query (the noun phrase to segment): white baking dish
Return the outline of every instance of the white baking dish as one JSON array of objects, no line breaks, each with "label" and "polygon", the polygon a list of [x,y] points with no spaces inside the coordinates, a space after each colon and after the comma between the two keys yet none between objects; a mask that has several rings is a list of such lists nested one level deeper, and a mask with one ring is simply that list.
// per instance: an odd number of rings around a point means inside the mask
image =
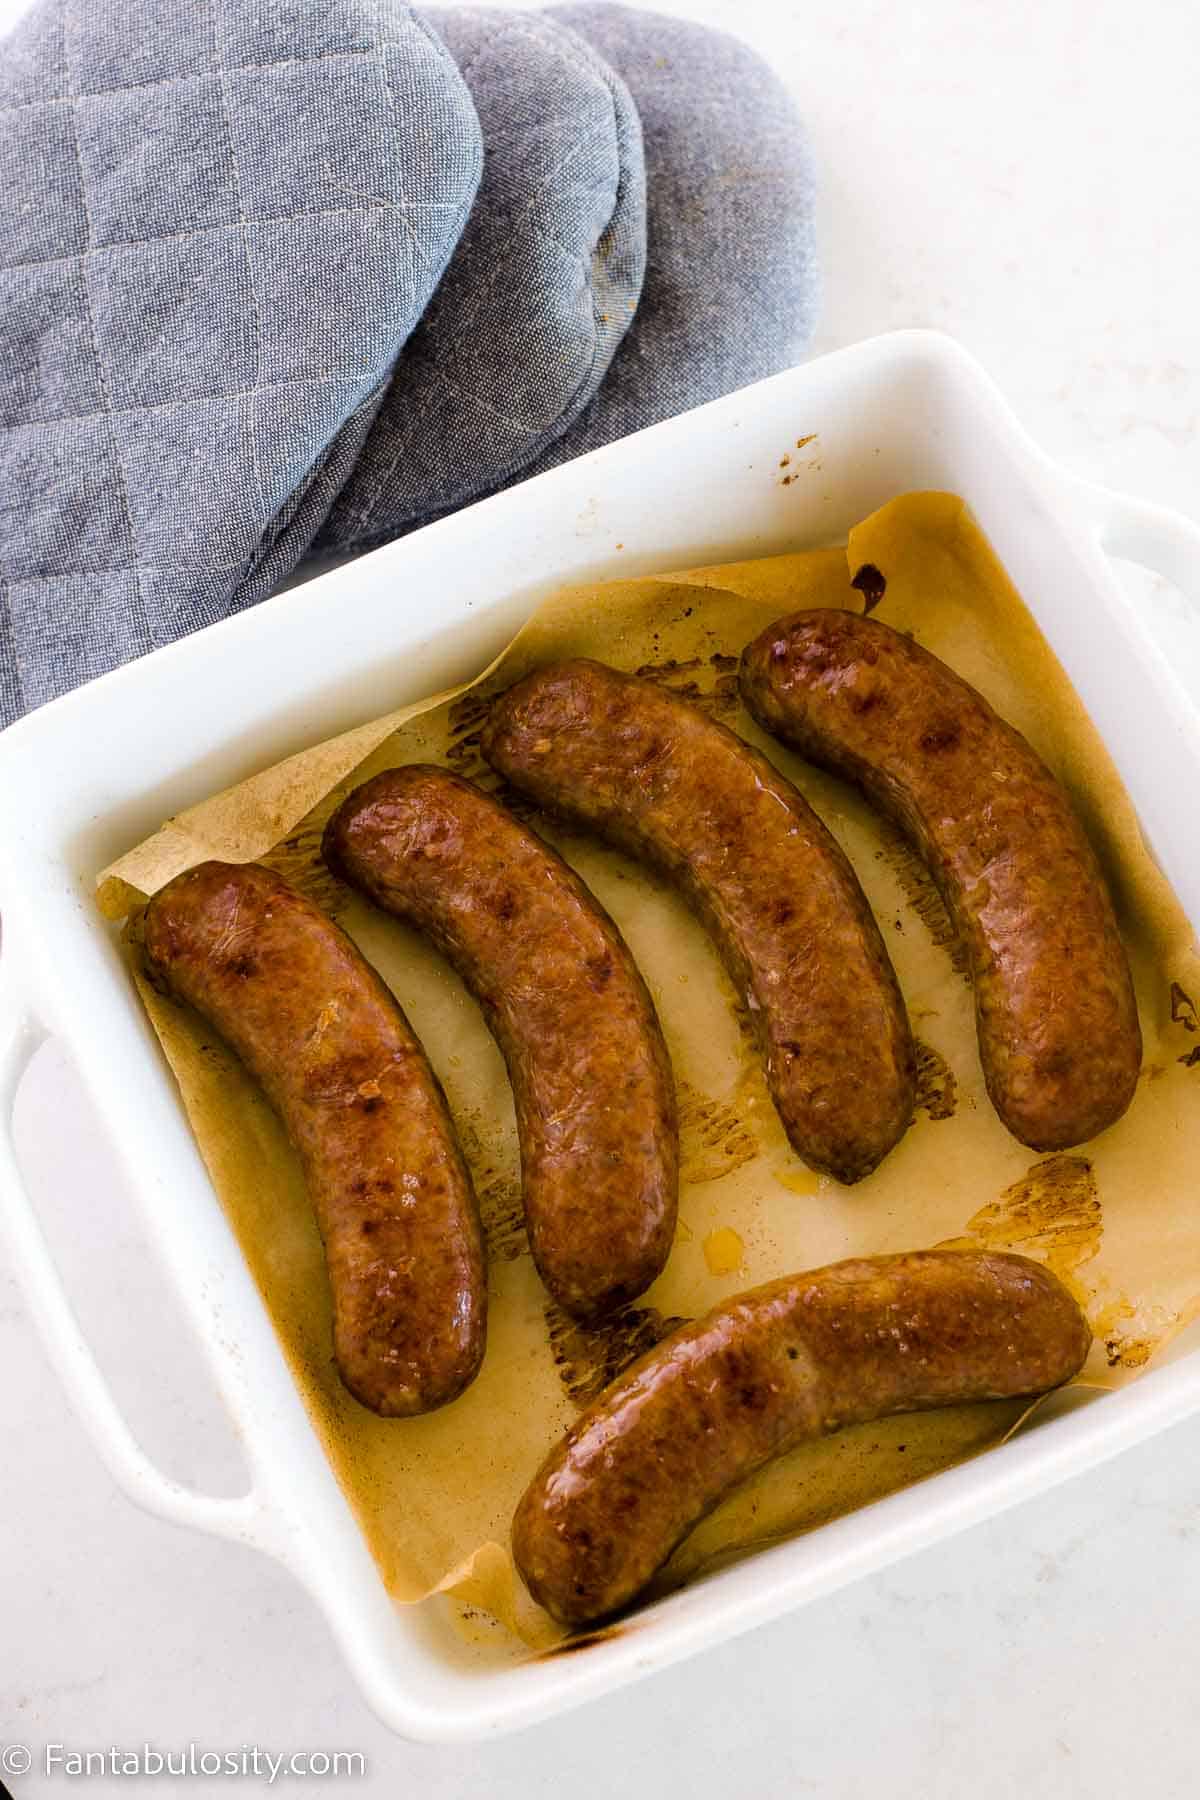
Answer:
[{"label": "white baking dish", "polygon": [[[675,568],[831,541],[892,495],[915,488],[947,488],[964,495],[1055,648],[1120,766],[1150,842],[1193,921],[1200,921],[1200,837],[1191,820],[1200,776],[1199,657],[1186,670],[1190,632],[1168,660],[1115,582],[1105,550],[1145,562],[1200,598],[1200,530],[1179,516],[1080,483],[1052,464],[1024,436],[989,379],[950,339],[902,332],[829,356],[575,462],[95,682],[0,735],[0,1204],[12,1258],[61,1377],[115,1478],[151,1512],[262,1547],[289,1566],[322,1606],[370,1702],[397,1731],[426,1740],[477,1737],[522,1726],[753,1626],[1075,1473],[1200,1407],[1200,1350],[1183,1354],[1119,1393],[1065,1406],[1018,1441],[701,1582],[572,1654],[518,1662],[467,1647],[434,1607],[402,1610],[390,1601],[303,1410],[261,1302],[209,1183],[163,1060],[90,893],[95,871],[183,806],[331,733],[472,675],[501,648],[540,597],[568,579]],[[10,1141],[13,1093],[34,1048],[49,1033],[64,1039],[108,1126],[146,1230],[200,1336],[247,1451],[253,1485],[242,1499],[209,1498],[173,1484],[144,1455],[123,1421],[76,1323],[24,1190]],[[778,459],[811,432],[818,466],[783,486]]]}]

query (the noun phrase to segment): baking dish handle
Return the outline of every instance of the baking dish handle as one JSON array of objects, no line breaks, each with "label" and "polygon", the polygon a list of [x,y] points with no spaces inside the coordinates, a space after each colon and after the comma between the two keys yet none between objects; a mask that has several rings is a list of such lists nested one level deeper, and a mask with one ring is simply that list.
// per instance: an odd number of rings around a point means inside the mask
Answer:
[{"label": "baking dish handle", "polygon": [[1096,527],[1100,545],[1108,554],[1132,561],[1166,577],[1193,603],[1200,607],[1200,524],[1172,509],[1074,477],[1070,485],[1084,503]]},{"label": "baking dish handle", "polygon": [[256,1490],[230,1499],[204,1495],[171,1480],[150,1461],[134,1438],[81,1331],[27,1191],[13,1140],[13,1109],[20,1080],[47,1033],[15,989],[12,978],[13,959],[6,936],[3,973],[0,977],[0,1224],[10,1249],[11,1265],[50,1360],[82,1424],[88,1430],[111,1475],[135,1502],[166,1520],[267,1548],[266,1513]]}]

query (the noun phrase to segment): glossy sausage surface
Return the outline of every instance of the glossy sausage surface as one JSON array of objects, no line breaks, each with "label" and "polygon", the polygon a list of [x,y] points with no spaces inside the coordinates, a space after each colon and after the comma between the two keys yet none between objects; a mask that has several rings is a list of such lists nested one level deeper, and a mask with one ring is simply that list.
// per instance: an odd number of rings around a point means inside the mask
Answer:
[{"label": "glossy sausage surface", "polygon": [[262,865],[206,862],[178,876],[151,898],[144,915],[144,950],[149,971],[174,997],[197,1009],[225,1038],[265,1089],[299,1154],[325,1246],[333,1303],[335,1356],[343,1382],[363,1404],[386,1416],[422,1413],[454,1399],[475,1378],[484,1352],[487,1293],[482,1236],[472,1188],[438,1082],[397,1002],[348,937],[314,904]]},{"label": "glossy sausage surface", "polygon": [[428,937],[453,965],[477,1000],[506,1060],[515,1099],[526,1218],[534,1259],[546,1285],[561,1305],[578,1317],[589,1316],[640,1294],[662,1270],[671,1246],[676,1220],[678,1152],[675,1101],[670,1065],[651,997],[614,923],[563,860],[488,794],[448,770],[429,764],[384,771],[348,796],[327,826],[323,851],[332,869]]},{"label": "glossy sausage surface", "polygon": [[995,713],[981,695],[932,654],[875,618],[816,608],[778,620],[745,650],[740,671],[744,702],[761,725],[813,762],[853,782],[908,835],[928,866],[971,958],[981,1061],[990,1097],[1002,1121],[1019,1141],[1042,1152],[1083,1143],[1120,1118],[1135,1093],[1141,1061],[1141,1036],[1129,967],[1098,861],[1063,789],[1025,739]]},{"label": "glossy sausage surface", "polygon": [[661,1343],[613,1384],[550,1453],[517,1507],[513,1527],[514,1559],[531,1593],[557,1620],[573,1627],[595,1622],[631,1602],[692,1528],[739,1482],[788,1448],[853,1423],[936,1406],[1042,1393],[1074,1376],[1086,1358],[1092,1337],[1080,1309],[1056,1277],[1039,1264],[1015,1254],[946,1250],[850,1260],[769,1283],[735,1298]]},{"label": "glossy sausage surface", "polygon": [[676,883],[710,930],[755,1025],[774,1102],[794,1149],[810,1166],[850,1183],[868,1174],[902,1135],[912,1117],[914,1056],[906,1013],[879,930],[847,858],[807,802],[763,757],[702,711],[652,683],[581,658],[535,671],[495,700],[481,739],[484,756],[501,774],[544,806],[581,822],[632,855],[652,864]]}]

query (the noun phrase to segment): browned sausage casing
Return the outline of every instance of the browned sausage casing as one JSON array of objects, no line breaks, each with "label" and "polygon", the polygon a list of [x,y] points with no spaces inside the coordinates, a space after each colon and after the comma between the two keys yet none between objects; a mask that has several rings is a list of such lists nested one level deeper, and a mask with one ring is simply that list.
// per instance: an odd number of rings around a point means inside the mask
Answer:
[{"label": "browned sausage casing", "polygon": [[651,683],[582,658],[537,670],[497,699],[483,734],[483,754],[507,779],[544,805],[581,821],[626,851],[655,865],[679,886],[711,931],[755,1023],[773,1099],[793,1147],[810,1166],[848,1183],[867,1175],[902,1135],[912,1116],[914,1056],[905,1010],[881,936],[849,862],[804,798],[759,754],[696,708]]},{"label": "browned sausage casing", "polygon": [[1023,737],[995,714],[982,696],[933,655],[880,621],[837,610],[814,609],[783,618],[763,632],[743,653],[741,680],[744,702],[760,724],[814,762],[852,781],[906,832],[929,867],[971,958],[981,1059],[989,1094],[1002,1121],[1019,1141],[1039,1151],[1061,1150],[1089,1139],[1119,1118],[1133,1098],[1141,1062],[1141,1037],[1129,967],[1097,860],[1062,788]]},{"label": "browned sausage casing", "polygon": [[732,1299],[655,1347],[605,1392],[549,1455],[518,1505],[513,1524],[514,1559],[532,1595],[562,1623],[577,1627],[607,1616],[634,1598],[692,1528],[727,1492],[767,1461],[810,1438],[890,1414],[987,1399],[1039,1394],[1071,1378],[1083,1364],[1092,1340],[1087,1323],[1067,1289],[1042,1266],[1016,1254],[946,1250],[850,1260],[775,1281]]},{"label": "browned sausage casing", "polygon": [[438,1082],[397,1002],[348,938],[320,909],[265,867],[212,861],[179,875],[149,900],[143,937],[148,966],[175,997],[194,1007],[224,1036],[265,1089],[300,1156],[324,1243],[333,1300],[335,1357],[344,1383],[363,1404],[389,1417],[423,1413],[454,1399],[475,1377],[483,1355],[486,1323],[486,1272],[475,1198]]},{"label": "browned sausage casing", "polygon": [[411,764],[376,776],[349,795],[325,829],[324,854],[334,870],[429,937],[473,992],[505,1057],[513,1089],[521,1151],[525,1211],[533,1257],[547,1287],[565,1309],[585,1317],[641,1293],[663,1269],[673,1239],[677,1200],[677,1138],[674,1093],[669,1060],[650,995],[616,926],[561,858],[482,790],[441,767]]}]

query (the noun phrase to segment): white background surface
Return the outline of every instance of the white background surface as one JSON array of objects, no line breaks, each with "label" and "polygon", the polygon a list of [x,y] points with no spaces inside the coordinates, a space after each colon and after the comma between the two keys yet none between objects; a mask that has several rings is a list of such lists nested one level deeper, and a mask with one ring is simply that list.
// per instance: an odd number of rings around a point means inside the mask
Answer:
[{"label": "white background surface", "polygon": [[[265,1558],[149,1520],[113,1489],[50,1373],[11,1279],[0,1271],[0,1744],[131,1745],[359,1749],[370,1764],[367,1780],[305,1781],[300,1792],[454,1796],[762,1795],[1037,1796],[1192,1796],[1200,1785],[1195,1622],[1200,1612],[1200,1420],[1080,1480],[779,1623],[551,1725],[481,1749],[429,1749],[397,1741],[365,1710],[309,1600]],[[1200,514],[1200,11],[1191,0],[1003,0],[848,0],[804,7],[762,0],[663,0],[662,8],[733,27],[758,46],[797,93],[819,150],[826,298],[817,351],[900,325],[935,325],[956,334],[990,369],[1040,443],[1079,472]],[[149,1447],[180,1477],[216,1481],[228,1465],[203,1403],[179,1387],[168,1335],[144,1330],[154,1282],[125,1244],[117,1206],[79,1124],[68,1075],[48,1053],[22,1103],[22,1137],[60,1221],[65,1261],[88,1279],[87,1315]],[[66,1785],[32,1778],[9,1780],[16,1796]],[[1138,602],[1170,609],[1172,596],[1141,582]],[[128,1792],[126,1783],[93,1779],[88,1794]],[[23,8],[0,0],[0,26]]]}]

